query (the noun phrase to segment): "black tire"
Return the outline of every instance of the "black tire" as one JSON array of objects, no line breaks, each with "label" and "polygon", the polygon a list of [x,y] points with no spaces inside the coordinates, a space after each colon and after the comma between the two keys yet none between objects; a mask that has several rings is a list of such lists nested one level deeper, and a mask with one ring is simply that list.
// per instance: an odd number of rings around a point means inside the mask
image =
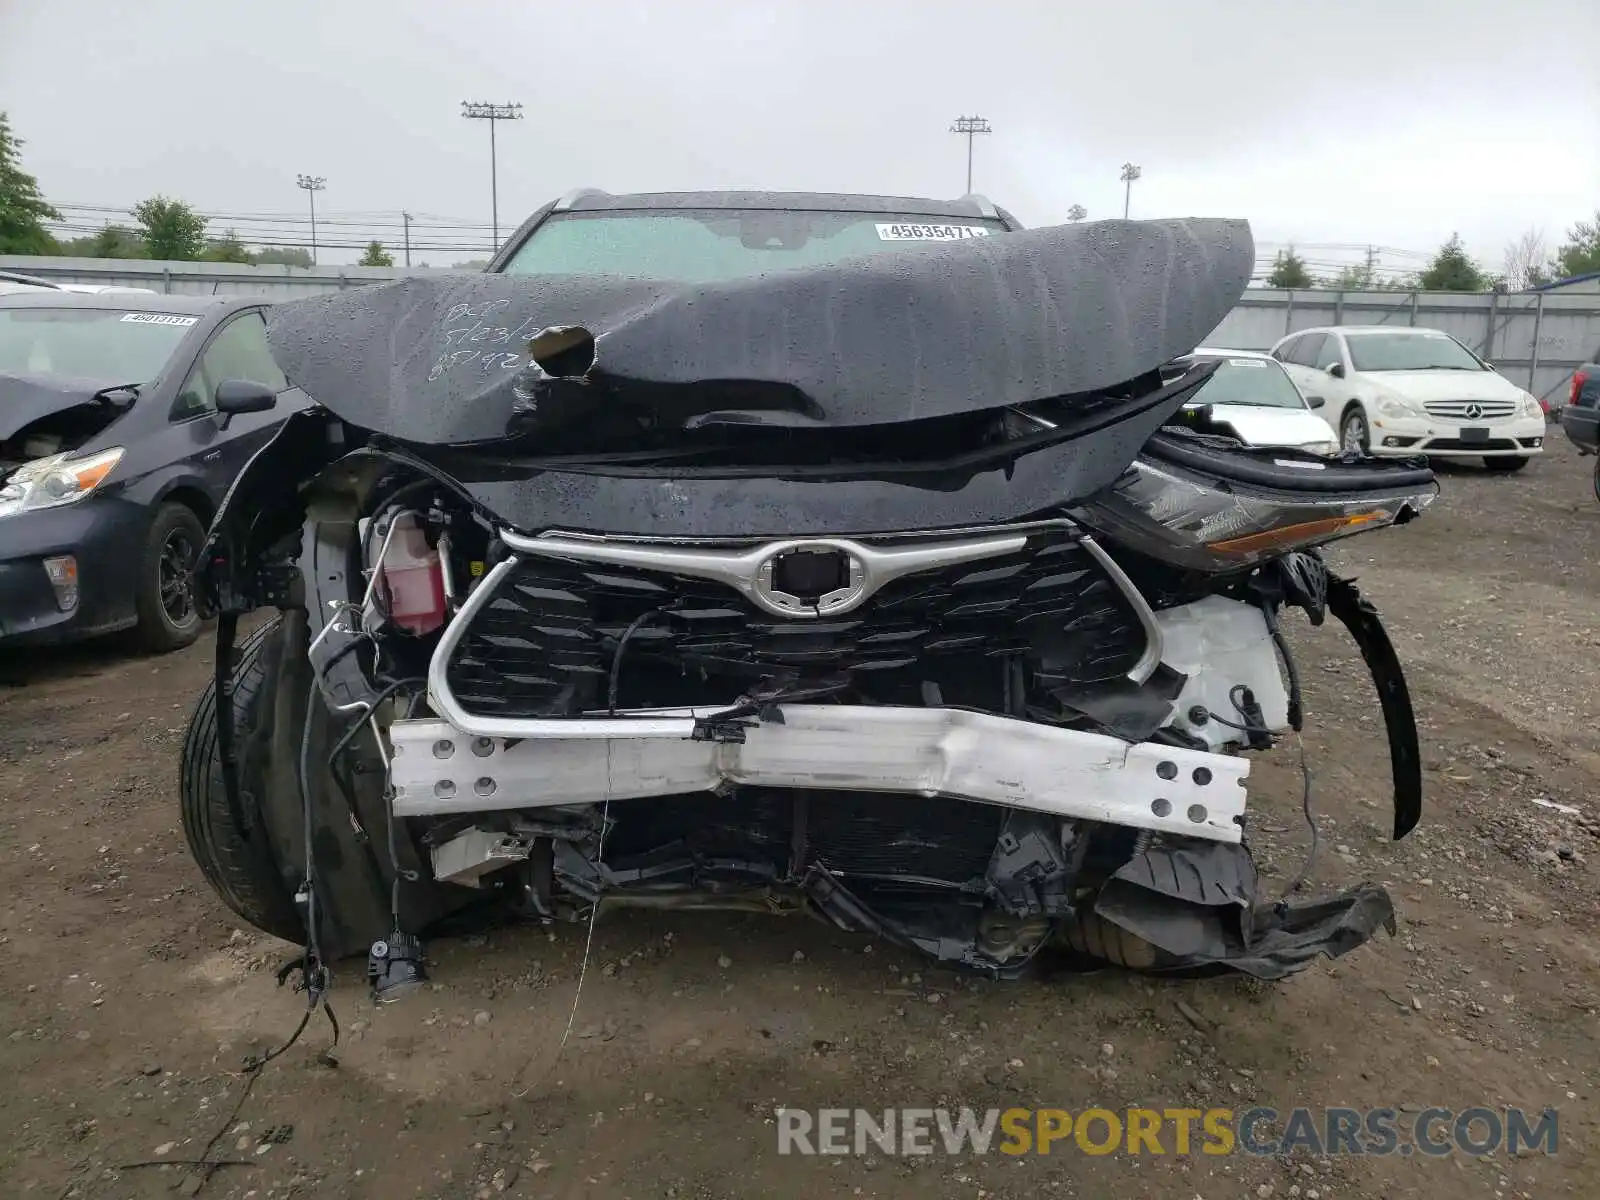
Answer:
[{"label": "black tire", "polygon": [[1498,456],[1483,459],[1486,470],[1497,473],[1509,473],[1521,470],[1528,465],[1529,458],[1525,456]]},{"label": "black tire", "polygon": [[[272,852],[266,829],[258,820],[247,839],[241,834],[225,795],[217,743],[215,682],[208,683],[190,719],[182,750],[179,780],[181,819],[191,854],[209,884],[231,911],[255,928],[297,945],[304,941],[304,926]],[[276,619],[250,634],[239,647],[235,694],[235,730],[242,734],[242,722],[267,677],[262,647],[282,623]],[[241,791],[258,791],[241,780]]]},{"label": "black tire", "polygon": [[187,647],[197,639],[203,624],[194,603],[189,573],[204,541],[205,529],[197,515],[184,504],[162,503],[148,529],[135,583],[135,603],[138,620],[133,639],[138,648],[149,653],[165,653]]},{"label": "black tire", "polygon": [[1593,490],[1596,501],[1600,503],[1600,455],[1597,455],[1593,477]]},{"label": "black tire", "polygon": [[1353,406],[1343,414],[1340,424],[1340,452],[1358,451],[1363,454],[1370,453],[1370,429],[1364,414],[1358,406]]}]

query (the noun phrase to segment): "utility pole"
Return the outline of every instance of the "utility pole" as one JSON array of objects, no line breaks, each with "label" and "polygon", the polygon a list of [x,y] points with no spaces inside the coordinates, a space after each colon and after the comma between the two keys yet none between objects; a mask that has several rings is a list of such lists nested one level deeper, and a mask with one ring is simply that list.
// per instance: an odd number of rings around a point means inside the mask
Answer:
[{"label": "utility pole", "polygon": [[1368,245],[1366,252],[1365,281],[1368,288],[1374,286],[1377,260],[1377,251],[1374,246]]},{"label": "utility pole", "polygon": [[297,186],[307,192],[310,205],[311,231],[311,253],[313,265],[317,265],[317,251],[314,196],[316,192],[324,189],[326,181],[324,177],[301,174],[297,176]]},{"label": "utility pole", "polygon": [[1124,219],[1128,219],[1131,203],[1131,183],[1142,177],[1142,168],[1130,162],[1123,164],[1119,178],[1125,183],[1125,196]]},{"label": "utility pole", "polygon": [[973,146],[976,135],[993,133],[993,129],[989,122],[980,116],[962,116],[957,118],[950,128],[950,132],[965,135],[967,139],[967,161],[966,194],[973,194]]},{"label": "utility pole", "polygon": [[491,149],[491,184],[493,235],[493,249],[497,250],[499,246],[498,227],[496,144],[495,131],[496,123],[503,120],[522,119],[522,106],[519,102],[505,104],[463,101],[461,115],[465,118],[489,121]]},{"label": "utility pole", "polygon": [[411,256],[409,226],[412,218],[409,212],[402,212],[404,228],[404,257],[405,265],[409,268],[411,265]]}]

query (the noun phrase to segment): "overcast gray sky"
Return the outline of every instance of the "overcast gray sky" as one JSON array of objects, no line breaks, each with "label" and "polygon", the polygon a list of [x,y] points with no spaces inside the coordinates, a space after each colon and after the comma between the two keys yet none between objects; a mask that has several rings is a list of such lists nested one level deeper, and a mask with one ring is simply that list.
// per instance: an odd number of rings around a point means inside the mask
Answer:
[{"label": "overcast gray sky", "polygon": [[0,0],[0,106],[26,141],[25,162],[54,201],[122,207],[161,191],[210,212],[303,214],[297,172],[326,176],[319,217],[408,210],[488,223],[490,209],[487,128],[458,116],[461,99],[522,101],[526,120],[499,127],[501,231],[551,197],[581,184],[617,191],[743,186],[955,196],[965,189],[965,143],[947,128],[963,112],[987,116],[996,132],[978,141],[975,185],[1030,224],[1058,223],[1075,202],[1095,217],[1121,215],[1123,161],[1143,166],[1131,200],[1133,216],[1247,216],[1260,243],[1364,243],[1425,252],[1459,229],[1473,255],[1498,268],[1505,243],[1528,227],[1543,227],[1553,248],[1566,228],[1600,206],[1600,0],[1340,0],[1106,0],[1102,2],[898,0],[586,0],[573,4],[406,0]]}]

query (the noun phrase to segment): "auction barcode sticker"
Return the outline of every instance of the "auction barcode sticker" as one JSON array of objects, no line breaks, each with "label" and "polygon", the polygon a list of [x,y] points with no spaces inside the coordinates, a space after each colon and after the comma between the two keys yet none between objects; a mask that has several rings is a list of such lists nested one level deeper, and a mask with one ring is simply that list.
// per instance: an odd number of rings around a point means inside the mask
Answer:
[{"label": "auction barcode sticker", "polygon": [[988,236],[991,230],[981,226],[937,224],[876,223],[876,229],[879,240],[936,241],[962,240]]},{"label": "auction barcode sticker", "polygon": [[198,323],[199,317],[157,313],[137,312],[124,314],[121,318],[121,322],[146,323],[161,325],[187,327]]}]

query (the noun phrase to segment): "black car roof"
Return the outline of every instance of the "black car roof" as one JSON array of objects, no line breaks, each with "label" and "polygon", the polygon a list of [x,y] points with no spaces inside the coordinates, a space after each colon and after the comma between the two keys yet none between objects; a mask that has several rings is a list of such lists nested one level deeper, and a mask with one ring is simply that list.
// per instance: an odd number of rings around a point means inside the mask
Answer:
[{"label": "black car roof", "polygon": [[954,200],[936,200],[914,197],[802,192],[758,191],[705,191],[611,194],[595,189],[579,189],[556,202],[555,211],[586,211],[654,209],[755,209],[846,212],[881,212],[908,215],[1000,219],[996,207],[983,196],[973,195]]},{"label": "black car roof", "polygon": [[229,295],[204,296],[134,292],[119,292],[83,293],[49,290],[0,294],[0,307],[62,308],[69,307],[193,315],[208,315],[234,308],[265,305],[271,302],[260,297]]}]

